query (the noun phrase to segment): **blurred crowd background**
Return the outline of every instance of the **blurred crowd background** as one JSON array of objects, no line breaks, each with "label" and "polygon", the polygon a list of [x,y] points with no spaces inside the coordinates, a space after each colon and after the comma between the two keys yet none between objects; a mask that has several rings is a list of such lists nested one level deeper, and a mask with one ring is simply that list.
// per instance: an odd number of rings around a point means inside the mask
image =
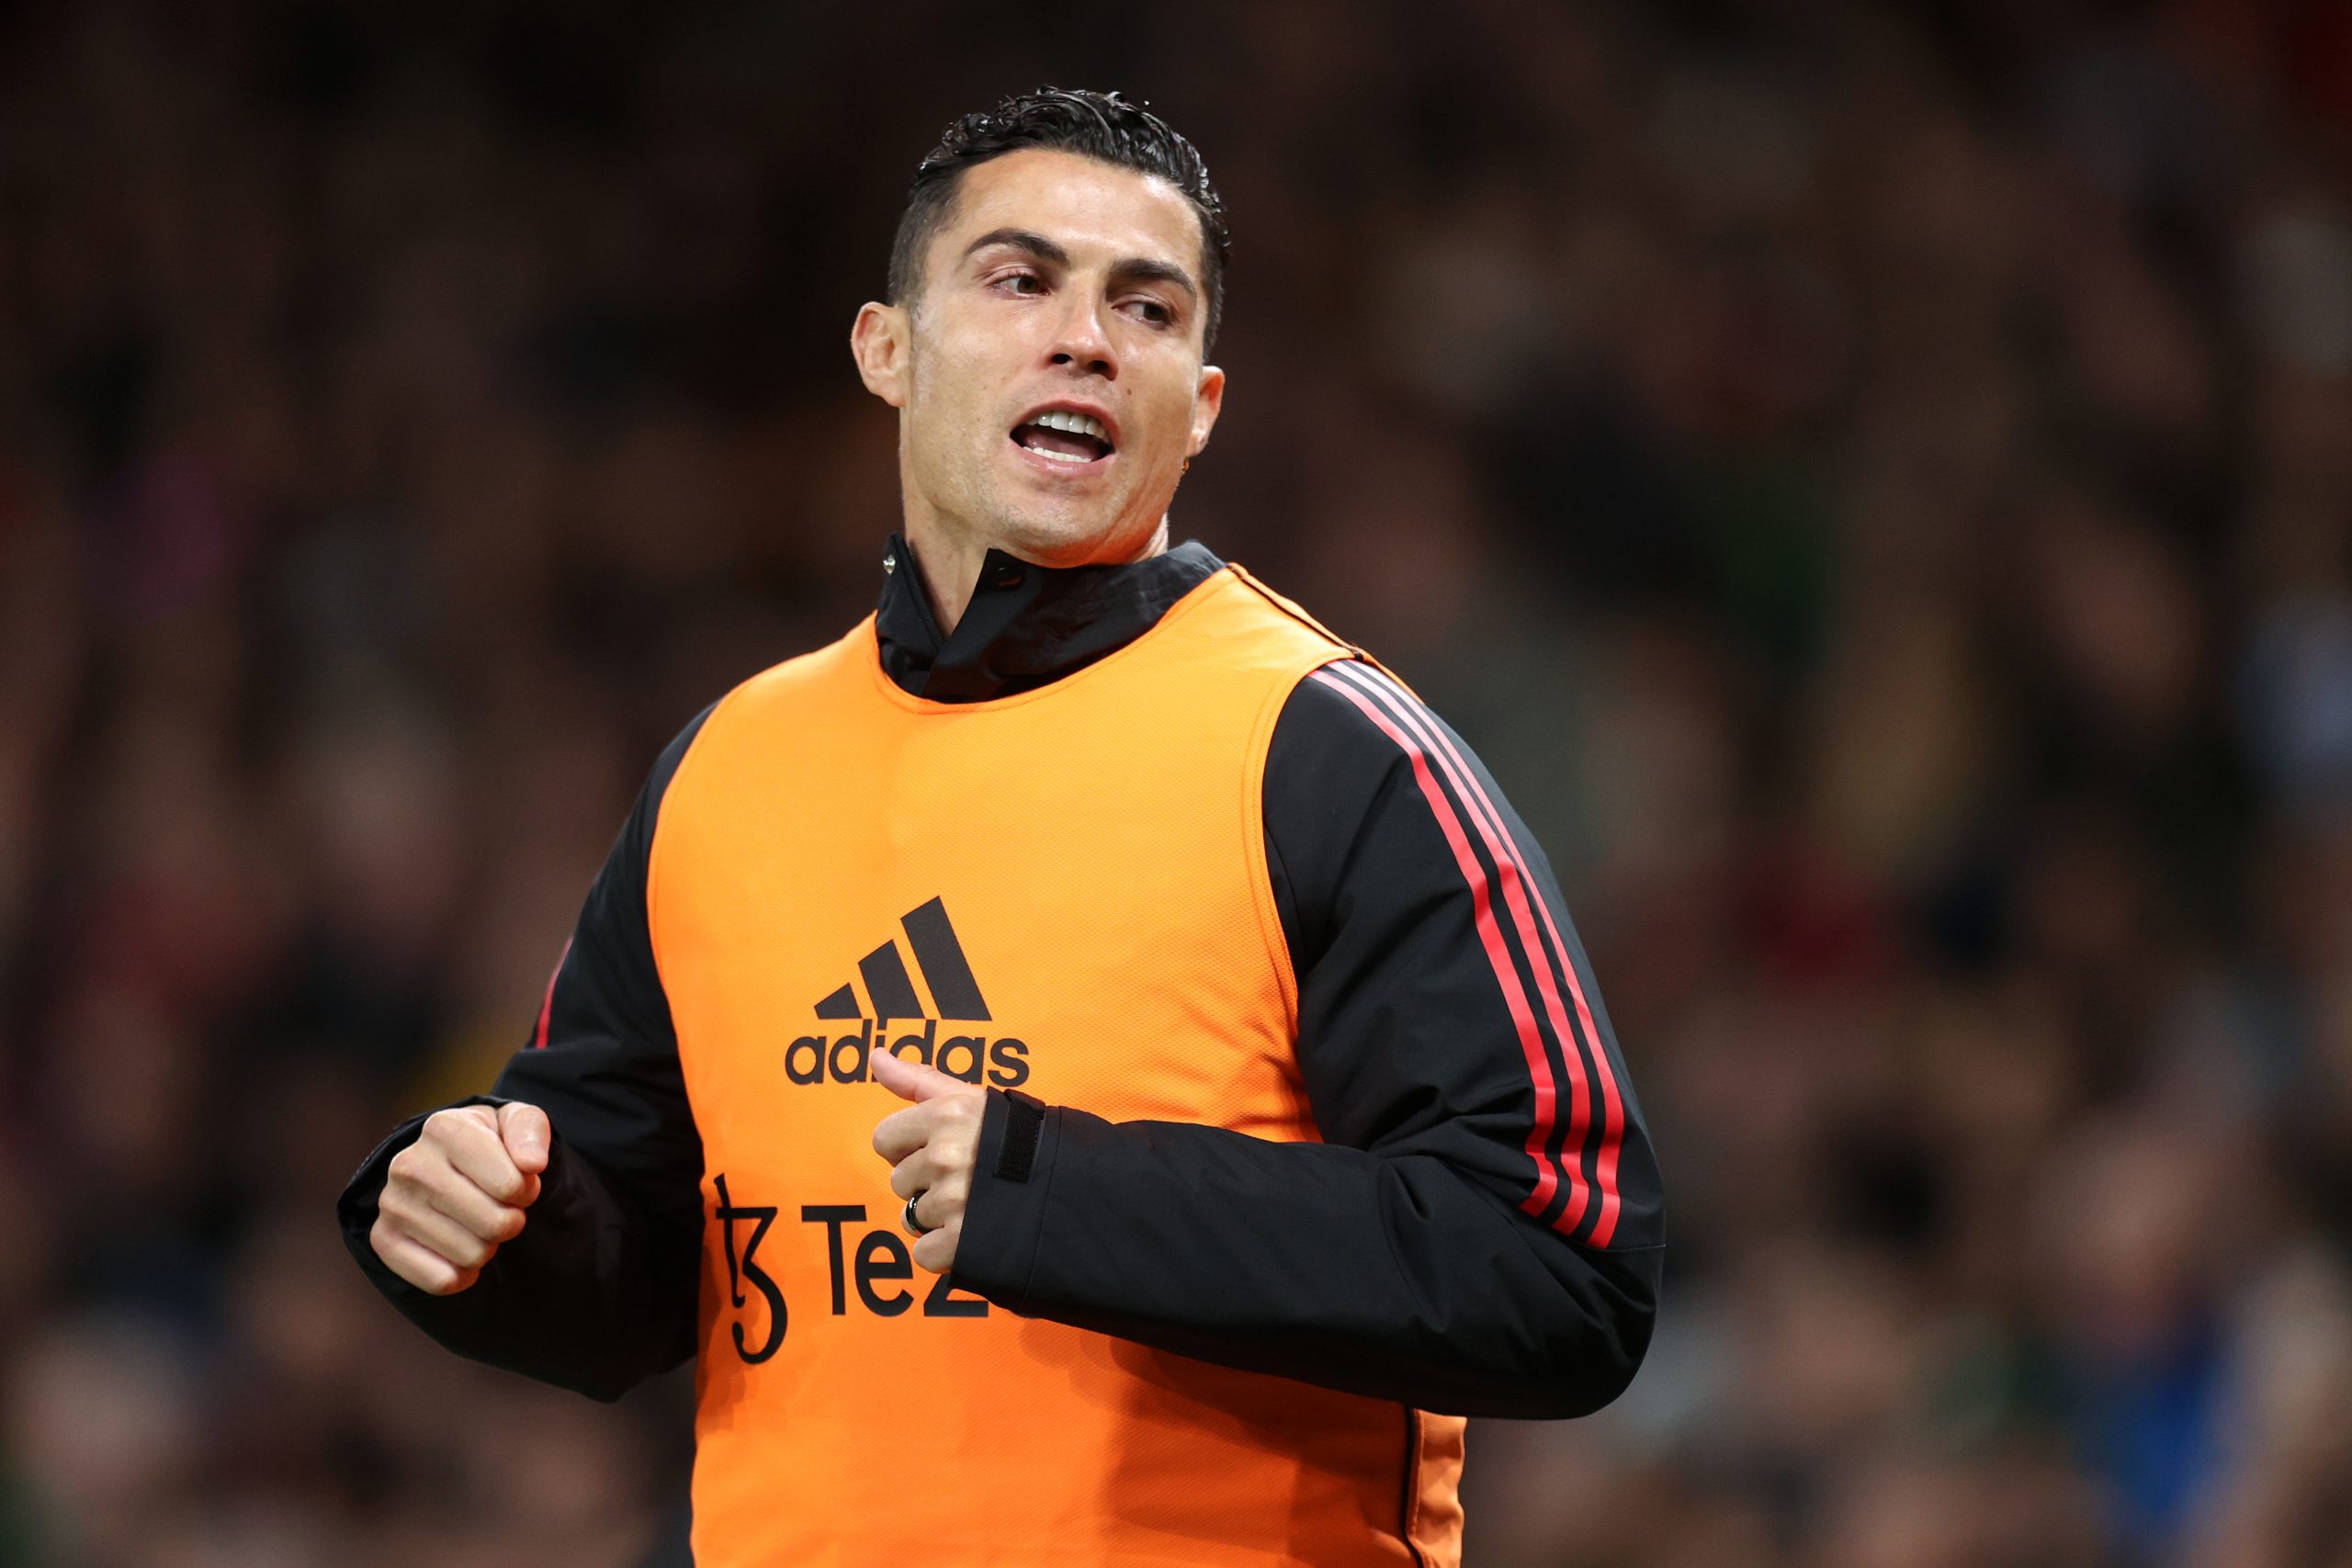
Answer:
[{"label": "blurred crowd background", "polygon": [[686,1464],[689,1393],[673,1378],[609,1409],[456,1362],[400,1323],[343,1256],[329,1208],[349,1168],[400,1115],[481,1087],[524,1037],[583,890],[661,744],[732,682],[833,636],[869,606],[897,501],[891,416],[856,389],[845,348],[915,164],[949,117],[1049,80],[1146,97],[1202,145],[1234,215],[1228,416],[1178,502],[1175,529],[1249,565],[1403,671],[1479,747],[1560,868],[1657,1134],[1671,1201],[1668,1299],[1647,1368],[1619,1406],[1582,1424],[1476,1426],[1467,1483],[1471,1568],[2345,1567],[2352,1540],[2352,7],[2331,0],[1942,0],[1941,4],[1295,0],[1087,13],[963,6],[0,2],[0,1564],[129,1567],[631,1564],[662,1550]]}]

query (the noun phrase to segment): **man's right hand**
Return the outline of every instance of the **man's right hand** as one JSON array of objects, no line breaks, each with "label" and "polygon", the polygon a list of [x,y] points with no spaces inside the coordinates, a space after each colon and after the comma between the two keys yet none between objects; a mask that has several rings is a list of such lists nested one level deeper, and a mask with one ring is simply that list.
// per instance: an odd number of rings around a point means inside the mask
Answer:
[{"label": "man's right hand", "polygon": [[378,1256],[398,1276],[433,1295],[447,1295],[469,1288],[498,1247],[522,1233],[528,1206],[537,1198],[548,1159],[552,1130],[545,1112],[533,1105],[511,1103],[497,1107],[470,1106],[441,1111],[428,1117],[417,1140],[391,1159],[369,1241]]}]

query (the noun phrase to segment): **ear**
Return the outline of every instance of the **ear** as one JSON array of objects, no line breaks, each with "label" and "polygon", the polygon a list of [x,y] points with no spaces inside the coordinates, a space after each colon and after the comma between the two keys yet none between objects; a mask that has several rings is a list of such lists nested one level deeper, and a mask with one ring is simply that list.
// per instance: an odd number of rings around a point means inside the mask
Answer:
[{"label": "ear", "polygon": [[1220,412],[1226,383],[1226,373],[1218,367],[1204,365],[1197,386],[1186,457],[1196,457],[1204,450]]},{"label": "ear", "polygon": [[893,408],[905,408],[908,399],[907,379],[910,344],[910,319],[907,308],[869,301],[862,306],[853,325],[851,349],[865,389]]}]

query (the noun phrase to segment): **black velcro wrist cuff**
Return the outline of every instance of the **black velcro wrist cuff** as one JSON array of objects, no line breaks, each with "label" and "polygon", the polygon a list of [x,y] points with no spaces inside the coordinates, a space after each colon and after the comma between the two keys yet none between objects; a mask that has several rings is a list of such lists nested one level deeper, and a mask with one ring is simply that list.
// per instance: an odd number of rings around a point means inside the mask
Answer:
[{"label": "black velcro wrist cuff", "polygon": [[1007,1104],[1003,1139],[994,1170],[996,1179],[1023,1185],[1030,1179],[1045,1124],[1046,1106],[1035,1097],[1020,1090],[1003,1090]]}]

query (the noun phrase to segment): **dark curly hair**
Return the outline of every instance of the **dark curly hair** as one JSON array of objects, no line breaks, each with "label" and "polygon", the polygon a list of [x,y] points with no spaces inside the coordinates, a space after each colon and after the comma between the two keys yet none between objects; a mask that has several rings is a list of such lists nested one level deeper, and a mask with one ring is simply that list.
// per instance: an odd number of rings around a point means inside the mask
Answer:
[{"label": "dark curly hair", "polygon": [[1225,275],[1231,245],[1224,207],[1193,145],[1157,116],[1113,93],[1048,87],[1006,98],[990,110],[964,116],[948,125],[938,145],[919,164],[894,241],[887,286],[889,303],[904,304],[920,293],[928,245],[952,214],[964,171],[1003,154],[1028,148],[1064,151],[1167,180],[1186,197],[1199,216],[1203,232],[1203,285],[1206,305],[1205,344],[1213,344],[1221,321]]}]

